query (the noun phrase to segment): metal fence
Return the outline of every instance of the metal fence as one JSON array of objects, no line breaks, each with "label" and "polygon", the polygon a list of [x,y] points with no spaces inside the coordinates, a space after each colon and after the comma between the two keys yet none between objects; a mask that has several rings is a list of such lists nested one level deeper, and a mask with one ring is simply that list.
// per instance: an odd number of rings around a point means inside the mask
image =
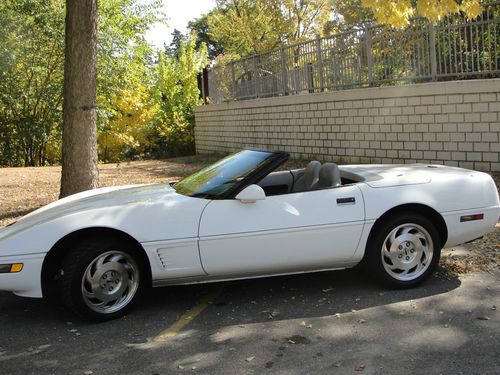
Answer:
[{"label": "metal fence", "polygon": [[486,4],[481,16],[472,21],[461,15],[450,16],[435,24],[422,19],[415,19],[410,27],[402,31],[390,29],[380,25],[357,29],[292,45],[283,45],[278,49],[265,53],[251,56],[212,68],[208,73],[209,98],[211,103],[338,90],[353,88],[456,79],[469,79],[500,76],[500,1]]}]

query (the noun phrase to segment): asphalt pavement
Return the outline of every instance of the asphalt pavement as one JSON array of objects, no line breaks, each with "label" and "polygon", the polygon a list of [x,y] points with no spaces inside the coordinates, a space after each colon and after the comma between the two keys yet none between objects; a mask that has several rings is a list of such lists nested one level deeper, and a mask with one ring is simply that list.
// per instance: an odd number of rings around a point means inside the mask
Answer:
[{"label": "asphalt pavement", "polygon": [[461,278],[446,279],[434,277],[420,287],[398,291],[383,289],[353,270],[221,283],[153,289],[125,318],[98,324],[82,321],[39,300],[17,297],[9,293],[0,292],[0,374],[315,374],[500,374],[500,320],[497,308],[500,304],[500,271],[478,273]]}]

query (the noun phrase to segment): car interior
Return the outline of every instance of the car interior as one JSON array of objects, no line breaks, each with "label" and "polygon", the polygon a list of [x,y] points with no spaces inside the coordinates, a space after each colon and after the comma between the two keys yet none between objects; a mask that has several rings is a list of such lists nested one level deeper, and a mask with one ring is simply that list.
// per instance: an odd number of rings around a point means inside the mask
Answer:
[{"label": "car interior", "polygon": [[313,160],[304,168],[291,170],[279,171],[271,173],[264,178],[257,184],[264,189],[266,196],[280,195],[283,194],[304,192],[337,187],[359,182],[363,180],[354,174],[342,171],[335,163],[328,162],[321,164],[318,160]]}]

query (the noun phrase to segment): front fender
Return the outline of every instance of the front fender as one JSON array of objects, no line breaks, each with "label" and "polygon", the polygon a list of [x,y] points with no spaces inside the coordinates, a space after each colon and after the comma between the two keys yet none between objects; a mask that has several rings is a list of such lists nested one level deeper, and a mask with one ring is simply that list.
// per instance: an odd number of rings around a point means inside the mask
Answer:
[{"label": "front fender", "polygon": [[208,204],[209,200],[181,196],[176,194],[176,199],[168,199],[150,202],[146,201],[135,204],[98,208],[73,213],[45,222],[39,222],[31,226],[25,227],[21,230],[16,230],[16,225],[22,225],[22,220],[15,224],[0,231],[0,256],[45,253],[49,251],[58,240],[73,232],[83,229],[98,227],[114,229],[127,233],[138,241],[143,242],[180,239],[197,237],[199,220],[204,207]]}]

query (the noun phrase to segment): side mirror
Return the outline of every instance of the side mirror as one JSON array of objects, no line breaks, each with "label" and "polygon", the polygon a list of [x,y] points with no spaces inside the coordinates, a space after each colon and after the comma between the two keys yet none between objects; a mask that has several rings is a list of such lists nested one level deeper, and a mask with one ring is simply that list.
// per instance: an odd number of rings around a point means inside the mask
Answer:
[{"label": "side mirror", "polygon": [[264,190],[259,186],[254,184],[248,186],[239,193],[236,197],[236,199],[240,201],[242,203],[254,203],[258,200],[263,200],[266,198]]}]

